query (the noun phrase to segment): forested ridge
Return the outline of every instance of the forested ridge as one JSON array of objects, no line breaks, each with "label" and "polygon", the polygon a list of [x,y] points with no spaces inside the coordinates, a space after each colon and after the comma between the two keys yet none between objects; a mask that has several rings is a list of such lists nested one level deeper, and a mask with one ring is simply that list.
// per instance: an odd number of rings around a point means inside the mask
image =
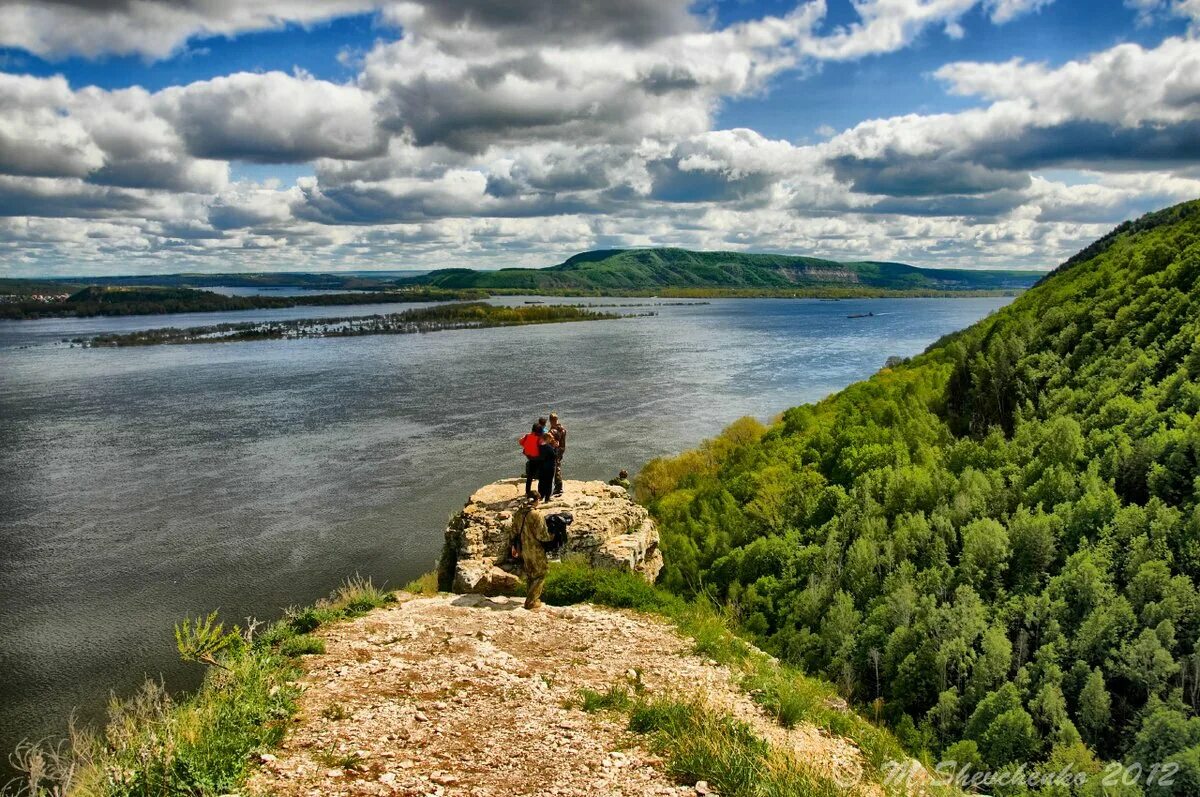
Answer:
[{"label": "forested ridge", "polygon": [[666,293],[686,295],[809,295],[813,296],[930,295],[1019,291],[1031,286],[1039,276],[1038,272],[1006,270],[965,270],[921,268],[900,263],[873,261],[842,262],[794,255],[690,250],[674,248],[652,248],[648,249],[602,250],[580,253],[555,266],[544,268],[507,268],[491,271],[460,268],[439,270],[401,282],[451,289],[479,288],[491,291],[612,294],[633,293]]},{"label": "forested ridge", "polygon": [[[1189,202],[1122,225],[998,312],[905,362],[818,403],[790,409],[769,429],[745,418],[696,451],[648,464],[636,488],[660,522],[667,564],[661,583],[682,594],[707,593],[724,603],[762,647],[838,684],[845,697],[891,724],[912,751],[993,770],[1029,763],[1044,770],[1102,771],[1108,761],[1128,766],[1107,793],[1200,794],[1200,469],[1200,202]],[[1096,779],[1078,793],[1101,793]],[[996,794],[1025,793],[1015,787],[990,789]]]}]

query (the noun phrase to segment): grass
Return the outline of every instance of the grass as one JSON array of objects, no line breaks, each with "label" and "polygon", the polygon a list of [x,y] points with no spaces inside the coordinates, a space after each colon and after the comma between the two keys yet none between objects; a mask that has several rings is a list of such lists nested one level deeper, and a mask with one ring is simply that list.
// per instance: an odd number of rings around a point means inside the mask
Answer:
[{"label": "grass", "polygon": [[326,768],[349,769],[357,769],[364,763],[364,759],[356,752],[342,752],[331,749],[316,752],[314,758]]},{"label": "grass", "polygon": [[698,702],[686,702],[668,698],[641,702],[632,710],[629,723],[630,730],[647,736],[653,750],[664,757],[671,774],[682,783],[708,782],[710,788],[727,797],[830,797],[847,793],[838,784],[809,770],[792,756],[771,747],[746,724],[725,713],[716,711]]},{"label": "grass", "polygon": [[[763,653],[735,634],[733,621],[711,604],[703,601],[690,602],[647,583],[637,575],[613,570],[596,570],[574,563],[561,563],[550,568],[543,598],[548,603],[559,605],[586,602],[659,614],[671,620],[682,634],[694,640],[693,651],[728,667],[748,694],[785,728],[806,722],[853,741],[878,772],[890,761],[907,761],[910,757],[887,729],[875,725],[856,713],[845,708],[834,687],[823,680],[811,678],[800,671]],[[591,696],[591,704],[604,707],[602,696]]]},{"label": "grass", "polygon": [[630,695],[629,690],[620,685],[614,684],[605,691],[601,692],[589,689],[583,689],[580,693],[579,708],[588,713],[593,713],[601,711],[613,711],[624,712],[630,710],[633,706],[633,699]]},{"label": "grass", "polygon": [[324,652],[324,642],[310,633],[326,623],[356,616],[395,600],[392,596],[357,576],[343,583],[329,598],[305,609],[291,610],[258,635],[253,629],[223,628],[213,616],[183,623],[175,631],[182,657],[207,664],[204,682],[194,693],[175,699],[157,681],[147,681],[132,698],[111,702],[108,723],[101,733],[75,731],[64,743],[23,745],[12,758],[24,777],[5,786],[4,793],[32,797],[56,797],[60,795],[104,795],[108,797],[138,797],[169,794],[218,795],[237,791],[249,773],[253,755],[277,747],[296,708],[297,689],[294,682],[301,672],[296,656]]},{"label": "grass", "polygon": [[405,592],[427,597],[436,595],[439,591],[439,577],[437,571],[431,571],[411,581],[403,588]]},{"label": "grass", "polygon": [[[174,700],[158,682],[148,682],[135,697],[111,704],[109,725],[100,734],[73,733],[69,741],[56,746],[23,746],[14,759],[28,775],[6,793],[46,797],[65,794],[127,796],[175,794],[220,795],[238,791],[249,773],[253,756],[277,746],[296,708],[298,656],[324,653],[324,642],[312,633],[327,624],[351,618],[394,601],[394,597],[356,576],[314,606],[290,609],[263,630],[222,627],[213,616],[183,623],[175,631],[182,656],[207,664],[205,681],[195,693]],[[838,705],[834,688],[775,661],[734,634],[729,618],[707,603],[686,601],[648,584],[636,575],[563,563],[551,568],[544,595],[546,602],[559,605],[586,602],[653,613],[669,618],[694,644],[694,651],[729,667],[749,694],[785,727],[807,721],[854,741],[877,768],[889,760],[908,758],[890,733]],[[638,672],[626,683],[580,694],[578,705],[586,711],[614,711],[630,715],[630,730],[644,735],[681,781],[707,780],[721,795],[759,797],[838,794],[842,791],[781,751],[772,750],[743,723],[700,704],[645,696]],[[437,594],[437,574],[428,574],[407,585],[411,593]],[[330,750],[330,768],[352,768],[359,763]],[[330,720],[345,718],[346,708],[332,704],[321,715]]]}]

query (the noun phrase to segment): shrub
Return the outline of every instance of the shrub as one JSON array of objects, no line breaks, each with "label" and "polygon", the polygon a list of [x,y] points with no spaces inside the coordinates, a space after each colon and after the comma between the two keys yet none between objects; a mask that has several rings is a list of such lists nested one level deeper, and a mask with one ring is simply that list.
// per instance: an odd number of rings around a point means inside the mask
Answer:
[{"label": "shrub", "polygon": [[279,647],[279,652],[283,655],[291,657],[310,654],[322,654],[326,651],[324,640],[307,634],[302,634],[287,638]]},{"label": "shrub", "polygon": [[411,581],[403,588],[405,592],[425,596],[431,596],[436,595],[439,591],[439,577],[437,571],[432,571],[422,575]]},{"label": "shrub", "polygon": [[839,795],[845,791],[836,784],[808,770],[793,757],[771,747],[754,733],[748,725],[727,714],[717,712],[699,703],[685,703],[666,697],[640,704],[632,711],[629,724],[630,731],[649,735],[651,747],[666,758],[669,770],[680,782],[690,784],[704,779],[716,791],[729,797],[794,797],[809,795],[820,797]]}]

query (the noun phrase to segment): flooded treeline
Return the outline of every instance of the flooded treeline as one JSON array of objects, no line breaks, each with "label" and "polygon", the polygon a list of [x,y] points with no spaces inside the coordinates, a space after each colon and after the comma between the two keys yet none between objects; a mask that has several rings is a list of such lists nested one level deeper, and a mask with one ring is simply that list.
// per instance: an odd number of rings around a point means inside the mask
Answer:
[{"label": "flooded treeline", "polygon": [[566,305],[542,305],[518,307],[506,307],[480,303],[461,303],[414,309],[397,313],[350,317],[246,322],[182,328],[170,327],[73,339],[71,343],[92,347],[112,347],[334,337],[366,335],[423,333],[459,329],[614,319],[629,316]]}]

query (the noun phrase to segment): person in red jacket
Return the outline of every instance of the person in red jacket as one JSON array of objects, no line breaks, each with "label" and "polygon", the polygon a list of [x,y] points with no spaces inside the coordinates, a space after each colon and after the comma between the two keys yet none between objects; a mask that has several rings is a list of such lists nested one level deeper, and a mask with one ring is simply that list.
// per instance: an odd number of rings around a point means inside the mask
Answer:
[{"label": "person in red jacket", "polygon": [[527,496],[531,490],[533,480],[537,475],[541,457],[540,445],[546,424],[545,419],[539,418],[537,422],[533,424],[531,432],[518,439],[518,443],[521,447],[526,458],[525,476],[526,476],[525,492]]}]

